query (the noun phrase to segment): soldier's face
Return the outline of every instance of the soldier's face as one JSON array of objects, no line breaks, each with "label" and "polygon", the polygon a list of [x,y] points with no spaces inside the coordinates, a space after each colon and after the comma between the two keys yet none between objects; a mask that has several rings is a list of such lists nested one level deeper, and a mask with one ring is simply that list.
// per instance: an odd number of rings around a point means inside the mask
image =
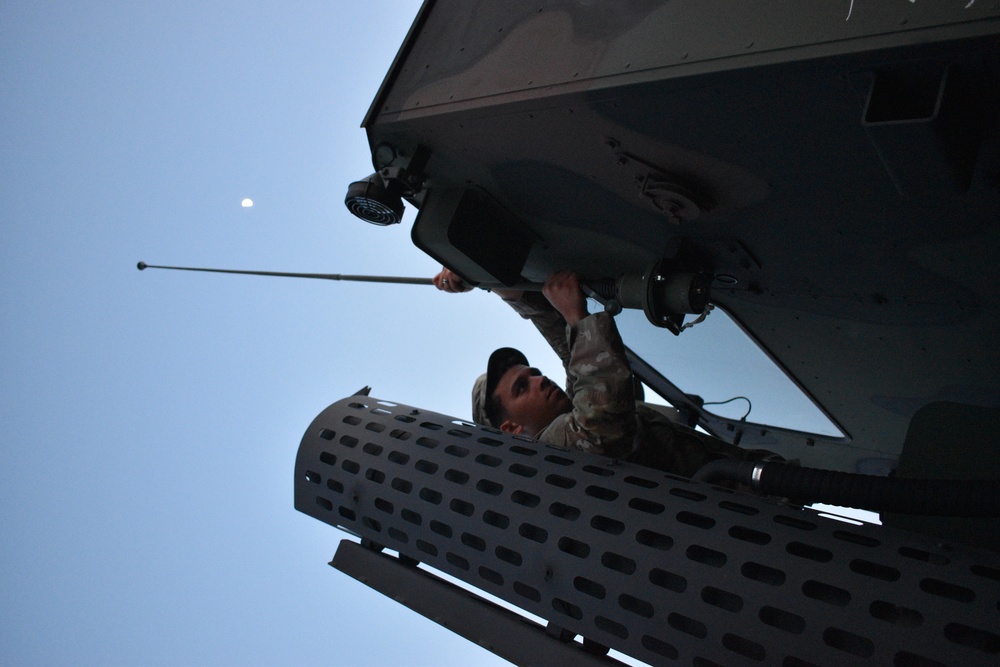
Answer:
[{"label": "soldier's face", "polygon": [[557,416],[572,410],[572,402],[564,391],[535,368],[519,365],[515,365],[506,371],[497,384],[495,395],[499,400],[507,415],[507,420],[500,426],[503,430],[533,436],[550,424]]}]

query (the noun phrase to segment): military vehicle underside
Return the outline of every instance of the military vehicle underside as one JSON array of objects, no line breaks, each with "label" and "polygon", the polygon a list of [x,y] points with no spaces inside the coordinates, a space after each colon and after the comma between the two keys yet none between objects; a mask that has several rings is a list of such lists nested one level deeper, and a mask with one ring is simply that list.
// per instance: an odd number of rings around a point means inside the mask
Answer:
[{"label": "military vehicle underside", "polygon": [[[591,280],[649,275],[654,264],[670,275],[709,275],[712,302],[726,311],[839,428],[841,435],[827,436],[729,420],[712,414],[670,381],[669,372],[634,355],[634,371],[696,423],[720,437],[779,452],[808,466],[854,472],[877,460],[901,477],[1000,478],[1000,307],[1000,138],[996,126],[1000,91],[1000,3],[978,0],[715,1],[662,0],[514,2],[426,1],[365,120],[378,183],[420,208],[411,233],[417,246],[476,285],[541,283],[553,270],[568,268]],[[635,644],[628,620],[667,614],[638,594],[616,595],[619,616],[582,624],[606,639],[615,636],[653,662],[687,652],[664,635],[646,633]],[[1000,540],[998,521],[887,517],[884,522],[997,551]],[[861,605],[845,603],[842,612],[876,624],[887,616],[919,633],[927,616],[888,592]],[[841,632],[831,624],[817,641],[854,657],[895,656],[896,664],[941,664],[869,647],[878,631]],[[991,593],[980,625],[956,621],[938,634],[960,634],[990,656],[999,651],[996,595]],[[782,558],[839,561],[849,539],[808,546],[775,535],[774,570]],[[753,607],[760,622],[792,635],[809,614],[776,604]],[[844,569],[877,581],[907,570],[885,561],[843,556]],[[673,638],[713,634],[706,611],[666,619]],[[771,661],[774,652],[740,635],[718,654]],[[563,619],[579,599],[613,587],[584,583],[572,597],[542,597]],[[678,561],[696,570],[725,549],[694,542]],[[671,536],[687,492],[669,490],[661,532]],[[922,553],[931,564],[948,558],[926,547],[891,546],[883,559]],[[676,334],[678,321],[642,304],[665,338]],[[829,605],[856,585],[817,579]],[[725,609],[726,594],[702,587],[701,601]],[[744,535],[772,535],[748,518]],[[997,568],[979,566],[995,587]],[[730,525],[711,512],[702,524]],[[795,590],[811,597],[805,578]]]},{"label": "military vehicle underside", "polygon": [[[711,272],[713,301],[724,308],[830,417],[845,435],[806,448],[806,438],[794,439],[796,454],[809,464],[853,471],[864,458],[899,459],[911,419],[920,407],[937,402],[992,408],[1000,404],[1000,311],[996,302],[1000,275],[1000,148],[995,126],[1000,77],[1000,10],[992,3],[870,2],[866,3],[733,2],[550,2],[546,3],[430,2],[425,5],[365,121],[376,169],[400,173],[420,211],[412,232],[416,245],[476,283],[541,282],[554,268],[570,268],[592,279],[643,273],[653,261],[666,257],[682,269]],[[747,432],[743,445],[774,445],[774,432],[758,443]]]}]

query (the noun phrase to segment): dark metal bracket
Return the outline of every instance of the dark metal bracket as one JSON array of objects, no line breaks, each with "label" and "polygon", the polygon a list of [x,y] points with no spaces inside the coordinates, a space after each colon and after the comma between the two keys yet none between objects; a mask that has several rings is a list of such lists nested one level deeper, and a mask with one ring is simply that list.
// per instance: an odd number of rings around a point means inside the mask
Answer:
[{"label": "dark metal bracket", "polygon": [[624,667],[624,663],[610,657],[593,654],[571,639],[576,635],[553,636],[545,627],[414,566],[415,562],[409,565],[397,558],[347,540],[342,540],[330,565],[355,579],[470,641],[519,666],[588,667]]}]

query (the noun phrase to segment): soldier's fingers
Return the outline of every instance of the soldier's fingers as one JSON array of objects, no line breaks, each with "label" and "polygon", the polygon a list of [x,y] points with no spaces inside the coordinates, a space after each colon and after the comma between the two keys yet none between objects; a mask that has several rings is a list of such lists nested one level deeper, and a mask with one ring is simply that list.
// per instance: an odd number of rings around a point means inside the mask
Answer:
[{"label": "soldier's fingers", "polygon": [[460,293],[468,291],[472,289],[463,279],[453,272],[445,267],[442,267],[442,270],[432,278],[432,282],[437,289],[450,293]]}]

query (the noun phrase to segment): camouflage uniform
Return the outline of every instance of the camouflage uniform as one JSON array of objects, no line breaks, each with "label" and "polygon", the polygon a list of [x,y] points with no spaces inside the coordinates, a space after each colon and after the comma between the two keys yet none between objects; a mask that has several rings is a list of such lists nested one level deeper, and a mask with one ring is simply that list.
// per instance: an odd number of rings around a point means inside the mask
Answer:
[{"label": "camouflage uniform", "polygon": [[661,413],[635,400],[631,371],[622,341],[613,317],[606,313],[595,313],[570,326],[540,293],[527,293],[520,299],[508,302],[520,315],[532,321],[563,361],[567,377],[567,393],[572,400],[573,410],[558,417],[534,437],[538,440],[564,449],[576,449],[633,462],[687,477],[691,476],[704,464],[718,459],[753,460],[775,456],[764,450],[746,450],[677,424]]}]

